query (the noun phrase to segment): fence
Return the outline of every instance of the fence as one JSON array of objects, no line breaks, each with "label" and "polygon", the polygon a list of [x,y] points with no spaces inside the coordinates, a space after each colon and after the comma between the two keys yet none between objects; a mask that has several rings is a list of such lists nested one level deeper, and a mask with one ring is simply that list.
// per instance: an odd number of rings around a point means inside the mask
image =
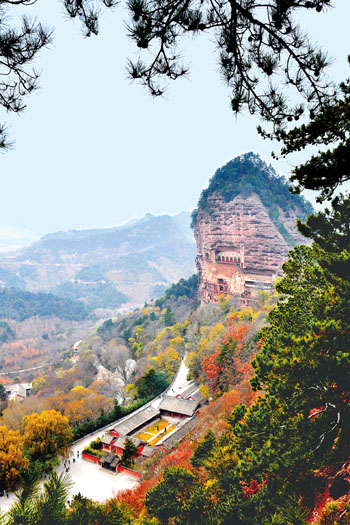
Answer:
[{"label": "fence", "polygon": [[91,461],[96,462],[97,462],[98,464],[99,460],[100,459],[95,456],[93,456],[85,452],[81,452],[83,453],[81,454],[84,459],[87,459]]},{"label": "fence", "polygon": [[120,472],[125,472],[129,474],[139,478],[142,479],[142,474],[135,471],[126,467],[125,467],[118,465],[117,469],[119,473]]}]

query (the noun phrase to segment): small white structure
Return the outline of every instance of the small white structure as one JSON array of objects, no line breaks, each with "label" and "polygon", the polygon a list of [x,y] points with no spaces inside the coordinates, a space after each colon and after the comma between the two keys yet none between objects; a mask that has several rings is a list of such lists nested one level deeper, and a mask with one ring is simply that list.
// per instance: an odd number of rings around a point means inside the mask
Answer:
[{"label": "small white structure", "polygon": [[7,396],[9,400],[12,400],[21,401],[27,397],[31,395],[32,389],[32,384],[33,383],[30,382],[26,383],[20,383],[9,385],[5,385],[6,391]]}]

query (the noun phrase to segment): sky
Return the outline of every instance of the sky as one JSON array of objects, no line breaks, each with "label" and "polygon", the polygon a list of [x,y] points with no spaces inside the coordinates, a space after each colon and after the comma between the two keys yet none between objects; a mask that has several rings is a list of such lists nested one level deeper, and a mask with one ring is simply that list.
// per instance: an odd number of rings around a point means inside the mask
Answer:
[{"label": "sky", "polygon": [[[229,106],[229,93],[219,77],[215,46],[207,39],[188,39],[183,54],[192,67],[190,77],[170,84],[166,97],[153,99],[143,87],[128,80],[126,74],[126,58],[137,56],[135,45],[127,38],[123,20],[128,17],[121,3],[113,12],[105,10],[102,16],[100,34],[89,38],[83,38],[80,24],[67,19],[59,0],[40,0],[26,10],[48,26],[55,28],[53,45],[41,51],[34,65],[41,70],[40,89],[26,98],[27,108],[20,116],[1,113],[0,119],[10,125],[11,138],[16,141],[14,149],[0,156],[2,199],[0,214],[0,245],[2,235],[7,235],[13,245],[24,243],[46,233],[62,230],[117,226],[147,213],[172,215],[195,207],[200,194],[217,168],[244,152],[253,151],[258,153],[280,173],[287,175],[299,157],[286,161],[273,161],[270,155],[273,145],[259,137],[256,131],[257,119],[246,114],[235,117]],[[338,82],[348,76],[347,55],[350,51],[348,25],[350,17],[350,0],[334,0],[335,7],[324,15],[302,16],[302,25],[335,60],[330,72]]]}]

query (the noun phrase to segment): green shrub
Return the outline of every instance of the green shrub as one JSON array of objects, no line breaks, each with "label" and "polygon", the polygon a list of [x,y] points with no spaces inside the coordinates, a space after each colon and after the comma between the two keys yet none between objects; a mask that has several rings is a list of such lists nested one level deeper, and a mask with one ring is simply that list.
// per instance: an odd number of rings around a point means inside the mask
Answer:
[{"label": "green shrub", "polygon": [[90,445],[83,450],[83,453],[86,453],[96,457],[100,458],[105,455],[106,452],[102,450],[99,450],[93,449]]}]

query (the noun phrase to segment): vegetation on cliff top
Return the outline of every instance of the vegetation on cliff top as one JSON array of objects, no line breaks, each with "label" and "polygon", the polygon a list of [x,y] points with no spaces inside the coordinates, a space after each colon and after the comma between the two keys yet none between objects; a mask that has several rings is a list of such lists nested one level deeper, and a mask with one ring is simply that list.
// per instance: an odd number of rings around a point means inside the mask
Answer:
[{"label": "vegetation on cliff top", "polygon": [[218,169],[210,180],[208,188],[202,191],[197,207],[192,214],[192,228],[196,224],[198,213],[203,210],[210,213],[211,209],[209,198],[215,194],[221,195],[225,202],[229,202],[239,195],[247,197],[253,193],[257,194],[268,211],[271,219],[289,244],[292,244],[290,237],[281,220],[278,208],[284,211],[287,216],[292,211],[297,212],[300,219],[304,220],[313,210],[312,205],[301,196],[291,194],[287,180],[283,177],[278,176],[272,166],[268,166],[258,155],[251,152],[232,160],[222,167]]}]

